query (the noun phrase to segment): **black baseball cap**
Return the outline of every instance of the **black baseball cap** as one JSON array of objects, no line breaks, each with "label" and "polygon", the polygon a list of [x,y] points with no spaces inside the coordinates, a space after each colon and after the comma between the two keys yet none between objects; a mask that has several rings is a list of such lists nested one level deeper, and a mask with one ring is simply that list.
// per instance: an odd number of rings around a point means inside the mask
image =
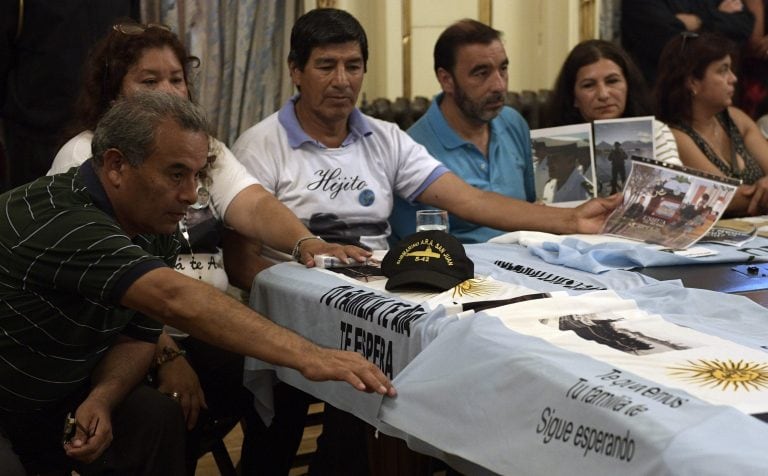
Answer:
[{"label": "black baseball cap", "polygon": [[447,232],[431,230],[418,232],[403,239],[386,254],[381,265],[382,272],[388,279],[385,288],[389,290],[411,287],[426,287],[443,291],[454,287],[464,281],[474,277],[474,264],[466,255],[463,245],[454,237]]}]

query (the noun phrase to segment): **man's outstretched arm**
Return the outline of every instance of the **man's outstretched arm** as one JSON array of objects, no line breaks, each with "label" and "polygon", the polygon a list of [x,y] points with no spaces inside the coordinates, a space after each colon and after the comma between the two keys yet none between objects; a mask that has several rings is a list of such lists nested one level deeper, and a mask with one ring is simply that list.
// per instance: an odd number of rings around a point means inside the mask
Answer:
[{"label": "man's outstretched arm", "polygon": [[225,294],[206,284],[187,277],[169,268],[158,268],[147,273],[135,281],[128,289],[121,300],[121,304],[185,331],[197,338],[237,353],[254,357],[278,365],[296,369],[307,379],[316,381],[335,380],[346,381],[359,390],[395,396],[396,392],[387,378],[376,366],[366,360],[359,353],[322,348],[293,332],[274,323]]},{"label": "man's outstretched arm", "polygon": [[507,197],[496,193],[480,190],[471,186],[452,173],[445,173],[426,188],[416,199],[420,202],[444,209],[465,220],[478,224],[506,231],[518,231],[522,230],[539,231],[559,234],[582,233],[588,234],[599,232],[611,211],[619,205],[622,199],[620,195],[604,198],[593,199],[575,208],[564,208],[545,206]]}]

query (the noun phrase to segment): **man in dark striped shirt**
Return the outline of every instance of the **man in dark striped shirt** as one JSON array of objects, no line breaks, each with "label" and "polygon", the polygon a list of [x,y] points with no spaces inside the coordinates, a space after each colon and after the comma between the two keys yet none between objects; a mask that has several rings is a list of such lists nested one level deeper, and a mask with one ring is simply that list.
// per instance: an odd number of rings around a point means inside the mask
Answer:
[{"label": "man in dark striped shirt", "polygon": [[[207,123],[201,111],[189,101],[160,93],[145,93],[121,100],[101,119],[93,140],[93,158],[69,173],[45,177],[0,196],[0,468],[12,474],[25,474],[18,461],[31,471],[74,464],[82,471],[116,470],[130,474],[183,474],[184,416],[172,400],[140,384],[151,363],[163,322],[227,349],[298,370],[312,380],[345,380],[359,389],[395,396],[387,377],[358,354],[320,348],[270,321],[204,283],[188,278],[172,269],[179,246],[178,224],[196,198],[197,178],[207,165],[208,147]],[[62,444],[61,426],[68,411],[75,417],[74,436]]]}]

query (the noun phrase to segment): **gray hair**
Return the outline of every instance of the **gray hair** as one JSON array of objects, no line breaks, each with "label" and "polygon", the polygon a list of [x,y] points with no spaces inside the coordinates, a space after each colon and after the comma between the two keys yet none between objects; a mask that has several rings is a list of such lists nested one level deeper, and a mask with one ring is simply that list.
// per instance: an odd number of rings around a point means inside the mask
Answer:
[{"label": "gray hair", "polygon": [[93,165],[98,169],[103,165],[103,154],[110,149],[118,149],[132,166],[138,166],[154,152],[156,128],[165,120],[172,120],[184,130],[209,134],[210,127],[201,108],[185,98],[162,92],[149,91],[136,93],[118,100],[113,105],[98,122],[92,142]]}]

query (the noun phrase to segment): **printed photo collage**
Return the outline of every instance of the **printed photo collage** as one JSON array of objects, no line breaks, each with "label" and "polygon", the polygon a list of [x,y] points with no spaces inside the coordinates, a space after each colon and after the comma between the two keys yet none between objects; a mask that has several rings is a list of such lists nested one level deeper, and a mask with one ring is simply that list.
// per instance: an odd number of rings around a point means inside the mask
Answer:
[{"label": "printed photo collage", "polygon": [[531,136],[537,201],[556,206],[573,206],[593,197],[605,197],[617,193],[624,193],[624,202],[608,219],[602,233],[660,245],[673,249],[686,249],[707,234],[724,212],[735,193],[738,181],[656,161],[654,155],[654,116],[603,120],[581,124],[533,130]]}]

